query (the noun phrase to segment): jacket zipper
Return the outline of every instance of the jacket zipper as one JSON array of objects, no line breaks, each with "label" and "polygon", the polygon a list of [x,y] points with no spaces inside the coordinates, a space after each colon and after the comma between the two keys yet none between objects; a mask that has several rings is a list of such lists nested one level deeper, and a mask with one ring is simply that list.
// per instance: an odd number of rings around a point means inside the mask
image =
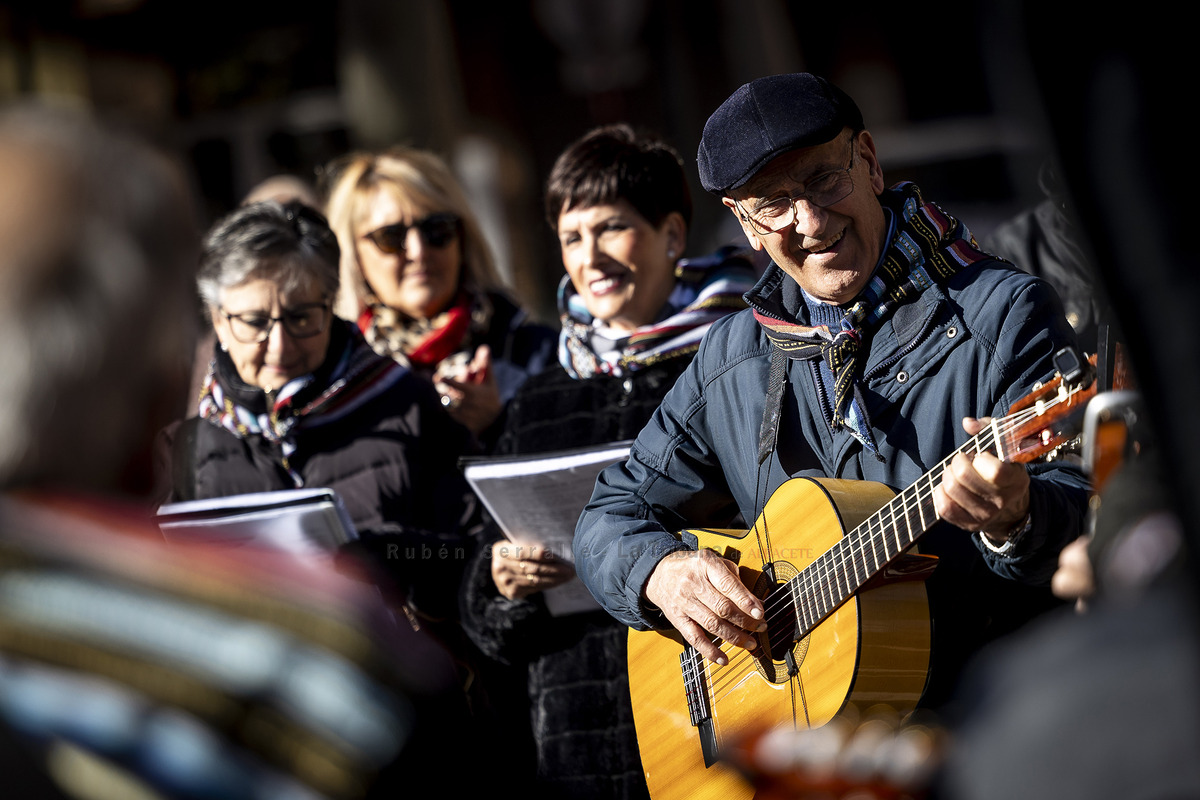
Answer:
[{"label": "jacket zipper", "polygon": [[826,387],[820,371],[821,365],[821,359],[814,359],[809,362],[815,385],[817,389],[825,420],[827,424],[832,425],[833,413],[832,406],[829,400]]}]

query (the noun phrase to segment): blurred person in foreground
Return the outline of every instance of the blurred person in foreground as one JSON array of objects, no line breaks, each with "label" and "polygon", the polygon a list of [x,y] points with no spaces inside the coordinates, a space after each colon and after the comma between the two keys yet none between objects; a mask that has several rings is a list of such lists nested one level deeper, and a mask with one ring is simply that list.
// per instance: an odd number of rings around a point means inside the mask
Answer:
[{"label": "blurred person in foreground", "polygon": [[553,360],[554,331],[537,323],[501,287],[490,249],[462,188],[444,161],[433,152],[398,146],[376,152],[355,151],[332,162],[325,171],[326,212],[342,246],[342,286],[334,309],[340,316],[356,322],[376,351],[410,367],[435,385],[451,416],[475,433],[486,447],[494,442],[505,405],[528,375],[539,372]]},{"label": "blurred person in foreground", "polygon": [[79,114],[25,106],[0,113],[0,331],[3,380],[0,384],[0,752],[6,797],[353,798],[395,793],[406,768],[436,763],[443,718],[458,719],[444,698],[451,672],[436,647],[383,614],[373,588],[329,570],[317,573],[262,554],[230,554],[163,542],[148,513],[154,433],[183,405],[194,333],[191,285],[196,255],[194,221],[182,173],[168,158]]},{"label": "blurred person in foreground", "polygon": [[[742,295],[753,285],[755,273],[747,250],[728,247],[701,257],[684,258],[693,207],[681,160],[673,148],[651,134],[635,132],[628,124],[596,128],[568,146],[557,160],[546,183],[546,216],[556,233],[566,273],[558,289],[561,320],[559,364],[528,379],[512,399],[496,452],[522,454],[618,442],[635,436],[696,353],[702,336],[716,320],[745,307]],[[538,790],[573,797],[636,797],[647,795],[632,723],[626,665],[625,628],[599,610],[555,617],[548,612],[543,593],[575,576],[567,555],[540,546],[518,548],[496,532],[490,555],[481,547],[464,586],[464,627],[485,652],[516,668],[520,679],[511,691],[527,696],[532,708],[512,724],[534,728]]]},{"label": "blurred person in foreground", "polygon": [[953,737],[933,786],[938,799],[981,800],[1016,797],[1044,800],[1061,797],[1120,798],[1200,797],[1200,681],[1200,624],[1196,553],[1156,450],[1120,465],[1097,496],[1094,533],[1064,549],[1054,586],[1063,596],[1085,599],[1087,608],[1048,616],[985,650],[966,673],[956,716],[946,721]]},{"label": "blurred person in foreground", "polygon": [[362,541],[362,552],[375,554],[380,571],[399,593],[408,611],[453,638],[459,578],[472,544],[468,533],[475,500],[457,467],[457,458],[474,450],[473,436],[447,415],[430,386],[405,367],[374,352],[354,326],[332,314],[339,283],[339,246],[321,213],[299,202],[266,201],[237,208],[211,227],[203,242],[196,286],[217,338],[195,416],[165,428],[161,441],[163,481],[169,483],[168,501],[218,498],[238,494],[313,487],[333,489],[341,499]]}]

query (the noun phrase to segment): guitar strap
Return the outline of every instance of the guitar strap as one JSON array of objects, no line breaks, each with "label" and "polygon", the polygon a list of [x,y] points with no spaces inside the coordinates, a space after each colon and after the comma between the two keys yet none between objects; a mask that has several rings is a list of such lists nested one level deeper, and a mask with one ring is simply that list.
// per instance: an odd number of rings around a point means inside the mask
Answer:
[{"label": "guitar strap", "polygon": [[760,468],[776,447],[782,406],[782,400],[788,356],[784,351],[778,348],[772,348],[765,405],[758,445],[758,463]]}]

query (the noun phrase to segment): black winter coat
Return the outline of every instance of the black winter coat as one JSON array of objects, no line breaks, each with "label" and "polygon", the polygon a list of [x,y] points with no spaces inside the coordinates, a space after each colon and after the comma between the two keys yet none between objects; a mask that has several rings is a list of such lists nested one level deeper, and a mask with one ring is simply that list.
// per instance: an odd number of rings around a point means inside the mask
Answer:
[{"label": "black winter coat", "polygon": [[[429,383],[408,371],[384,391],[347,414],[321,425],[298,425],[294,434],[296,449],[287,462],[302,478],[304,487],[333,488],[341,498],[369,554],[379,559],[385,574],[418,610],[435,617],[456,616],[457,588],[474,540],[465,533],[475,515],[476,501],[457,467],[458,458],[477,449],[469,432],[448,417]],[[171,483],[165,501],[215,498],[244,493],[297,488],[284,466],[281,446],[260,435],[238,436],[206,418],[194,417],[171,424],[159,435],[159,481]],[[240,382],[228,357],[217,349],[218,378],[228,394],[250,409],[265,407],[264,392]],[[339,325],[329,351],[338,354],[349,336],[361,340],[349,325]],[[316,374],[321,388],[328,385],[331,356]]]},{"label": "black winter coat", "polygon": [[[482,546],[472,560],[464,584],[462,619],[467,633],[484,653],[511,667],[511,673],[499,669],[492,674],[493,693],[505,692],[503,714],[529,714],[530,723],[514,718],[513,726],[531,724],[538,755],[538,797],[647,797],[632,717],[626,665],[626,627],[600,611],[559,618],[550,616],[540,594],[512,602],[500,595],[490,575],[490,547]],[[509,405],[506,429],[496,445],[498,454],[532,453],[631,439],[637,435],[692,357],[690,353],[622,377],[599,376],[583,380],[572,379],[560,365],[530,378]],[[526,677],[530,709],[512,699],[522,686],[495,686],[497,680],[515,680]],[[497,528],[492,528],[493,541],[502,538]]]}]

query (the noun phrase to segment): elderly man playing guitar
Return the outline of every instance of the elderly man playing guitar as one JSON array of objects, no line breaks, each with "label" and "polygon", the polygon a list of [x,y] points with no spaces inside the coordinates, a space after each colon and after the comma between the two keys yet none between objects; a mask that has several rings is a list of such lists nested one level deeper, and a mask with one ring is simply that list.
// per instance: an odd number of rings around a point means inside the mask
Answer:
[{"label": "elderly man playing guitar", "polygon": [[[937,706],[950,696],[958,671],[974,650],[1054,604],[1047,586],[1061,548],[1081,533],[1089,488],[1081,471],[1062,461],[1029,462],[1029,445],[1052,438],[1028,410],[1012,416],[1009,410],[1056,374],[1056,353],[1074,352],[1075,338],[1051,286],[978,249],[968,229],[906,182],[886,189],[874,142],[853,99],[821,77],[803,73],[760,78],[740,88],[712,114],[705,126],[698,156],[701,181],[735,215],[752,247],[769,253],[773,263],[746,298],[751,308],[713,326],[695,359],[634,443],[628,462],[604,470],[576,531],[577,572],[610,614],[667,647],[662,690],[682,704],[639,728],[644,767],[652,774],[651,732],[673,728],[680,708],[707,766],[736,721],[718,715],[761,684],[779,719],[816,727],[850,702]],[[898,590],[883,606],[919,610],[914,621],[881,623],[911,633],[912,645],[894,644],[894,653],[924,652],[868,668],[878,649],[869,641],[866,600],[876,590]],[[644,677],[632,635],[630,665],[636,716]],[[912,673],[892,701],[880,675]],[[837,676],[819,676],[829,663]]]}]

